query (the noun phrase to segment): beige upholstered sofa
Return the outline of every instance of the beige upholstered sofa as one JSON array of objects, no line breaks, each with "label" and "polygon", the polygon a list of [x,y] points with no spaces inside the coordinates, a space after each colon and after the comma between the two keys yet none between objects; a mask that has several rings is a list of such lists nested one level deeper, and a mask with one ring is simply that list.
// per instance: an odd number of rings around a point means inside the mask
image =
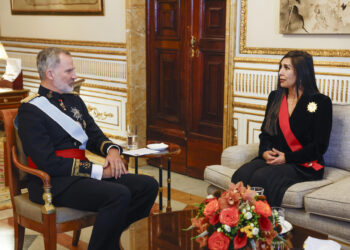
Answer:
[{"label": "beige upholstered sofa", "polygon": [[[292,186],[286,192],[281,205],[286,208],[286,219],[293,224],[317,231],[326,234],[331,238],[344,243],[342,249],[350,249],[350,105],[343,105],[333,104],[333,124],[330,142],[328,150],[325,155],[325,173],[324,180],[299,183]],[[229,147],[224,150],[221,157],[221,165],[213,165],[205,167],[204,180],[211,184],[208,188],[208,194],[218,189],[227,189],[234,171],[242,165],[257,156],[258,152],[258,144],[249,144]]]}]

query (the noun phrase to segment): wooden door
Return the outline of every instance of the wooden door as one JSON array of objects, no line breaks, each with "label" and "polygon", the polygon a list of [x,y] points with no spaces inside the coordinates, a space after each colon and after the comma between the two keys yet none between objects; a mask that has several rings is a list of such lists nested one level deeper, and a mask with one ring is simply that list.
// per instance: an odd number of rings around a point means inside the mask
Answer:
[{"label": "wooden door", "polygon": [[219,163],[222,146],[223,104],[225,29],[225,8],[226,0],[147,0],[147,7],[147,139],[167,141],[179,144],[182,151],[180,156],[172,159],[172,170],[202,179],[205,165]]}]

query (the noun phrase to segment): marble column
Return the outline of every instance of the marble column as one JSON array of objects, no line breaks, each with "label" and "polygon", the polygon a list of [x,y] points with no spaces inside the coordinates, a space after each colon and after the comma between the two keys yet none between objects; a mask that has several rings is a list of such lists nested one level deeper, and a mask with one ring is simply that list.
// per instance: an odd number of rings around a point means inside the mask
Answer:
[{"label": "marble column", "polygon": [[146,0],[126,0],[126,37],[127,59],[127,74],[128,90],[127,113],[126,117],[128,126],[137,126],[138,139],[141,146],[145,144],[146,136],[146,116],[147,112],[146,107],[146,16]]}]

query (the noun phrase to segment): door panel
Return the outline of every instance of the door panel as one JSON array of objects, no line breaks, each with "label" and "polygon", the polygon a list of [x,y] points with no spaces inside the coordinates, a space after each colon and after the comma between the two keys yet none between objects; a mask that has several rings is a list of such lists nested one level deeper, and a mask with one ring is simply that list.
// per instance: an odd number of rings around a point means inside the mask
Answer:
[{"label": "door panel", "polygon": [[225,61],[225,40],[226,0],[193,0],[198,7],[198,11],[194,13],[194,18],[193,33],[196,41],[194,57],[192,59],[192,81],[190,109],[191,108],[190,124],[188,128],[188,146],[187,167],[192,176],[203,178],[203,173],[204,169],[207,165],[219,163],[222,150],[223,110],[224,73]]},{"label": "door panel", "polygon": [[[183,17],[184,8],[183,1],[175,0],[148,0],[147,3],[147,91],[147,139],[151,140],[168,141],[180,145],[182,151],[180,155],[172,158],[172,170],[184,173],[186,172],[186,151],[187,153],[185,109],[186,87],[183,74],[186,65],[183,63],[185,56],[183,45],[185,27],[186,23]],[[159,164],[154,161],[150,164]]]},{"label": "door panel", "polygon": [[172,159],[172,170],[200,178],[203,178],[203,172],[206,165],[220,162],[220,155],[222,148],[223,104],[225,32],[226,0],[147,0],[147,139],[173,142],[179,144],[182,150],[181,155]]}]

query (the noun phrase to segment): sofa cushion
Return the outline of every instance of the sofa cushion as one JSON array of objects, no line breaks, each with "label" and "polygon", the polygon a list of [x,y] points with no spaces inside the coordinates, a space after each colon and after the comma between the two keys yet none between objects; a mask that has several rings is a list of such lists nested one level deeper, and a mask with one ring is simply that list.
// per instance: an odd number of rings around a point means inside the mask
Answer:
[{"label": "sofa cushion", "polygon": [[[309,193],[314,191],[319,188],[333,183],[345,177],[350,176],[350,172],[341,169],[329,167],[325,167],[324,180],[315,181],[303,182],[295,184],[288,188],[285,194],[282,202],[282,206],[286,207],[295,208],[304,208],[304,196]],[[209,183],[224,190],[228,189],[229,184],[232,176],[235,171],[235,169],[220,165],[211,165],[205,168],[204,175],[204,180]]]},{"label": "sofa cushion", "polygon": [[209,183],[220,188],[224,190],[228,189],[229,185],[232,176],[235,171],[235,169],[230,168],[220,165],[210,165],[205,168],[204,175],[204,180]]},{"label": "sofa cushion", "polygon": [[222,153],[221,158],[221,165],[236,169],[243,165],[245,163],[250,161],[255,158],[258,154],[259,145],[260,144],[257,143],[253,144],[245,144],[227,147]]},{"label": "sofa cushion", "polygon": [[304,196],[309,193],[314,191],[319,188],[333,183],[347,176],[350,176],[350,172],[340,169],[329,167],[325,167],[324,179],[316,181],[311,181],[303,182],[295,184],[288,188],[286,192],[282,201],[282,206],[286,207],[295,208],[300,208],[304,207]]},{"label": "sofa cushion", "polygon": [[332,128],[329,146],[327,151],[324,156],[325,164],[326,166],[330,166],[339,168],[350,171],[350,155],[348,152],[350,148],[350,105],[333,104],[333,117]]},{"label": "sofa cushion", "polygon": [[337,182],[319,189],[305,196],[305,209],[307,212],[316,214],[345,221],[350,222],[350,195],[347,195],[350,189],[350,176]]}]

